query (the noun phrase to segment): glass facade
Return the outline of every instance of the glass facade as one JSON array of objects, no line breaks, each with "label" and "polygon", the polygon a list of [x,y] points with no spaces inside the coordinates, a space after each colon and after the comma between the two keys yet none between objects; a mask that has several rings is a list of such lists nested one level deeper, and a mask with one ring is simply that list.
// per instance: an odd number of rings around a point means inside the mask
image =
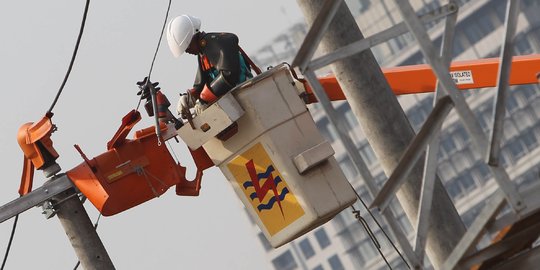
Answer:
[{"label": "glass facade", "polygon": [[309,238],[305,238],[307,239],[304,239],[299,242],[299,246],[305,258],[308,259],[314,256],[315,254],[315,252],[309,240]]},{"label": "glass facade", "polygon": [[327,247],[331,244],[331,242],[324,228],[319,228],[321,229],[317,229],[314,234],[321,249],[323,249]]},{"label": "glass facade", "polygon": [[288,250],[283,253],[271,261],[275,269],[288,270],[298,269],[297,268],[298,266],[290,250]]}]

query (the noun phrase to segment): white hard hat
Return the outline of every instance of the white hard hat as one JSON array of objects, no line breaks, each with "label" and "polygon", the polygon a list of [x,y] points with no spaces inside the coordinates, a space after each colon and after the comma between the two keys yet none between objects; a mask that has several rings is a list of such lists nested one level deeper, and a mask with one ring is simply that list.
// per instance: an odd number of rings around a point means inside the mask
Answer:
[{"label": "white hard hat", "polygon": [[168,25],[167,30],[167,38],[169,47],[172,53],[176,58],[183,54],[188,47],[193,37],[199,30],[201,26],[201,22],[200,19],[193,16],[187,15],[181,15],[171,20]]}]

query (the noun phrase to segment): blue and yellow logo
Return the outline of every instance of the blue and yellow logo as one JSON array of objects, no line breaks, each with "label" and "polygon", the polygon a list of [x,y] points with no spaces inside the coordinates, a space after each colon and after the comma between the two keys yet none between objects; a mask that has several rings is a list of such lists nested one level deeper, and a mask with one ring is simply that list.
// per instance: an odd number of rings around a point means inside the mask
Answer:
[{"label": "blue and yellow logo", "polygon": [[252,206],[271,236],[289,225],[305,214],[304,211],[300,205],[284,179],[271,160],[261,143],[258,143],[232,160],[227,166],[233,175],[246,196],[250,201]]}]

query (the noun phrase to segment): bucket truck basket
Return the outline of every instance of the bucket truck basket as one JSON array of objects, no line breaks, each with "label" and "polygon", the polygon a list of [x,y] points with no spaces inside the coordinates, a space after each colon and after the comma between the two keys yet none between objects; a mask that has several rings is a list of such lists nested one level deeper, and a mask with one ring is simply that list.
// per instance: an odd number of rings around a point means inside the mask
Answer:
[{"label": "bucket truck basket", "polygon": [[[345,208],[355,202],[356,196],[334,157],[334,150],[319,132],[296,86],[301,83],[294,80],[288,65],[280,65],[236,87],[193,119],[193,125],[185,125],[178,130],[178,134],[191,149],[196,149],[202,145],[215,165],[219,167],[230,183],[238,196],[272,245],[278,247],[313,229],[329,220]],[[237,132],[224,138],[223,133],[230,133]]]}]

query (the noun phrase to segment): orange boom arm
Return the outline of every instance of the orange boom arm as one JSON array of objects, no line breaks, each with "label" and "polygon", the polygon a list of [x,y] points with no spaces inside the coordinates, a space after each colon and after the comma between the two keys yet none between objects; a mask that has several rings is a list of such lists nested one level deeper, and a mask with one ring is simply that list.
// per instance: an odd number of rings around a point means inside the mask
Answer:
[{"label": "orange boom arm", "polygon": [[[391,88],[396,95],[424,93],[435,91],[437,80],[430,66],[426,64],[418,65],[395,67],[382,69],[385,76]],[[499,63],[499,58],[484,59],[455,62],[450,67],[451,74],[459,89],[470,89],[496,86]],[[511,72],[509,79],[509,85],[516,85],[537,83],[540,72],[540,54],[535,55],[517,56],[513,57]],[[334,76],[318,78],[331,100],[346,100],[342,90]],[[306,82],[305,84],[308,95],[309,102],[317,102],[311,88]]]}]

